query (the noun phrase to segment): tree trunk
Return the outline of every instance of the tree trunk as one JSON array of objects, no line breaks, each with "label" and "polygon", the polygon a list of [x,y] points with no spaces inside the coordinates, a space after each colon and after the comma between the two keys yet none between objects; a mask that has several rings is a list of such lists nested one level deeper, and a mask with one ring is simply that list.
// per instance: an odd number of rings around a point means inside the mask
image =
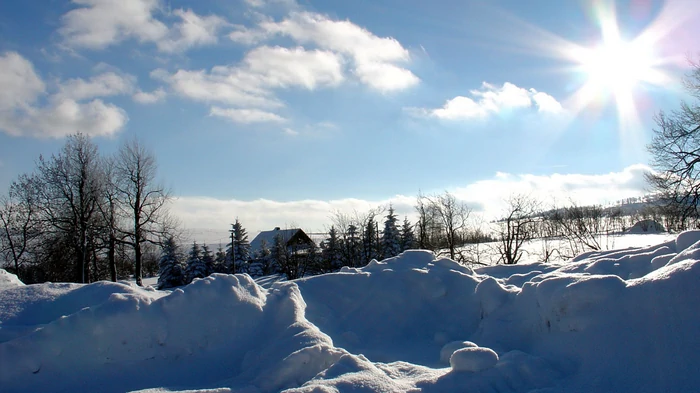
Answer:
[{"label": "tree trunk", "polygon": [[143,286],[142,279],[142,273],[141,275],[142,267],[142,253],[141,248],[140,241],[136,241],[134,245],[135,257],[135,268],[134,277],[138,286]]},{"label": "tree trunk", "polygon": [[115,235],[110,235],[109,243],[108,248],[108,261],[110,272],[110,277],[112,282],[117,282],[117,273],[115,255],[116,242],[114,236]]}]

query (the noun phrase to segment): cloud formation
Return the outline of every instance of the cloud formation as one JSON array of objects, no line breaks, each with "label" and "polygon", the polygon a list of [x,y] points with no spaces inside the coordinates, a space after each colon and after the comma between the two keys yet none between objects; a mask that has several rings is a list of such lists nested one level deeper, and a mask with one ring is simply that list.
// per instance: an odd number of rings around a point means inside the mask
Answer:
[{"label": "cloud formation", "polygon": [[[56,138],[79,132],[94,136],[115,134],[129,121],[126,112],[117,106],[103,102],[99,97],[128,93],[134,88],[134,79],[129,76],[122,76],[110,72],[98,75],[88,80],[80,79],[72,79],[65,82],[59,82],[55,94],[48,94],[46,84],[36,72],[31,62],[15,52],[7,52],[0,55],[0,85],[4,87],[0,93],[0,130],[14,136],[51,137]],[[39,103],[42,97],[46,97],[45,103]]]},{"label": "cloud formation", "polygon": [[280,89],[299,88],[309,90],[337,86],[343,79],[340,60],[334,53],[322,50],[307,50],[302,47],[292,48],[261,46],[247,53],[238,64],[227,66],[217,66],[208,71],[204,70],[182,70],[172,73],[162,70],[153,71],[152,76],[165,82],[179,95],[196,101],[225,104],[231,108],[211,107],[210,114],[218,116],[223,116],[235,121],[247,123],[256,122],[279,122],[282,117],[269,111],[273,108],[279,108],[285,106],[275,95],[275,90]]},{"label": "cloud formation", "polygon": [[433,109],[418,109],[413,112],[426,116],[447,120],[462,120],[485,119],[502,113],[535,107],[539,113],[557,114],[562,112],[562,106],[555,98],[543,92],[539,92],[534,89],[524,89],[506,81],[501,87],[484,82],[481,87],[470,91],[470,96],[458,96],[446,101],[442,107]]},{"label": "cloud formation", "polygon": [[[415,196],[398,195],[384,200],[371,201],[351,198],[327,201],[319,200],[306,200],[282,202],[262,199],[253,201],[225,200],[206,197],[181,197],[174,202],[173,213],[180,218],[193,239],[217,244],[220,239],[225,239],[231,222],[238,217],[253,237],[260,231],[277,227],[298,226],[310,232],[323,232],[332,224],[331,217],[335,211],[353,216],[355,212],[363,213],[371,209],[392,204],[400,218],[406,216],[415,223]],[[607,204],[631,197],[641,196],[646,193],[645,173],[651,170],[648,166],[639,164],[625,168],[621,171],[602,174],[560,174],[542,175],[497,173],[493,177],[448,190],[474,210],[474,215],[489,221],[502,215],[506,206],[505,199],[514,194],[529,195],[543,202],[545,207],[556,204],[561,206],[573,201],[579,204]]]},{"label": "cloud formation", "polygon": [[215,106],[211,108],[210,115],[213,116],[223,117],[235,123],[245,124],[260,123],[270,123],[268,122],[278,123],[285,122],[284,118],[276,114],[257,109],[245,109],[223,108]]},{"label": "cloud formation", "polygon": [[[188,9],[177,9],[166,15],[161,0],[72,0],[77,7],[62,16],[59,32],[63,38],[65,45],[75,48],[100,49],[131,39],[144,43],[154,43],[161,52],[182,52],[193,47],[213,44],[217,42],[220,31],[229,25],[225,19],[215,15],[201,16]],[[167,19],[177,19],[169,25],[155,16],[161,16]]]},{"label": "cloud formation", "polygon": [[228,36],[234,41],[249,45],[265,41],[278,36],[288,37],[303,45],[312,45],[339,55],[359,81],[373,89],[383,92],[403,90],[419,83],[419,78],[401,65],[410,62],[410,53],[396,39],[389,37],[379,37],[367,30],[347,20],[339,21],[318,13],[293,11],[287,17],[280,21],[265,19],[252,29],[241,27]]},{"label": "cloud formation", "polygon": [[151,92],[145,92],[140,90],[133,94],[132,97],[133,100],[141,104],[153,104],[164,100],[167,94],[163,88],[159,88]]}]

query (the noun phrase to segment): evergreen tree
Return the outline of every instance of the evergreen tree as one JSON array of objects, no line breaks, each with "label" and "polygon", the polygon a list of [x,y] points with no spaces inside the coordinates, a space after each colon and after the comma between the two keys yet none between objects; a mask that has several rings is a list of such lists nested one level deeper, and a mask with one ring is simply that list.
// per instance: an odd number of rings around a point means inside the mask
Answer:
[{"label": "evergreen tree", "polygon": [[297,272],[290,252],[280,235],[276,235],[274,239],[273,247],[271,249],[271,260],[278,266],[278,271],[285,274],[289,280],[297,278]]},{"label": "evergreen tree", "polygon": [[190,282],[196,278],[203,278],[207,276],[207,269],[205,264],[202,259],[201,252],[199,245],[195,241],[189,253],[187,261],[186,271],[187,281]]},{"label": "evergreen tree", "polygon": [[342,263],[347,266],[351,267],[355,267],[360,264],[361,256],[361,242],[358,236],[358,228],[354,224],[350,224],[347,229],[346,236],[343,242],[343,254]]},{"label": "evergreen tree", "polygon": [[161,252],[161,256],[159,262],[159,276],[157,285],[158,289],[163,289],[177,287],[185,284],[185,278],[184,270],[179,258],[178,247],[173,237],[168,237],[163,244]]},{"label": "evergreen tree", "polygon": [[252,277],[260,277],[272,274],[278,271],[273,261],[270,248],[269,248],[266,239],[261,239],[260,248],[256,251],[253,260],[250,264],[249,273]]},{"label": "evergreen tree", "polygon": [[307,272],[315,273],[319,272],[321,263],[321,258],[318,247],[315,242],[311,242],[309,246],[305,255],[305,265],[303,273],[302,271],[302,276]]},{"label": "evergreen tree", "polygon": [[226,253],[220,243],[215,255],[214,264],[214,268],[213,273],[227,273],[226,262]]},{"label": "evergreen tree", "polygon": [[329,236],[323,242],[321,246],[321,263],[319,267],[320,273],[327,273],[339,270],[342,266],[341,255],[341,242],[337,235],[337,231],[333,225],[329,231]]},{"label": "evergreen tree", "polygon": [[390,205],[388,214],[385,221],[382,236],[382,253],[384,258],[388,258],[396,256],[401,252],[400,239],[400,234],[397,225],[398,219],[394,212],[393,206]]},{"label": "evergreen tree", "polygon": [[214,258],[208,246],[207,246],[205,242],[202,246],[202,260],[206,267],[207,271],[207,276],[214,272]]},{"label": "evergreen tree", "polygon": [[378,236],[377,232],[376,223],[374,220],[374,216],[370,216],[367,220],[363,232],[362,236],[363,250],[363,260],[360,265],[363,266],[373,259],[379,259],[378,240]]},{"label": "evergreen tree", "polygon": [[233,274],[247,272],[250,259],[250,246],[246,229],[243,227],[237,218],[235,222],[232,226],[232,243],[229,243],[229,247],[227,251],[229,263],[230,263],[230,272]]},{"label": "evergreen tree", "polygon": [[401,251],[403,251],[415,248],[416,244],[415,236],[413,231],[413,227],[405,216],[401,229],[400,240]]}]

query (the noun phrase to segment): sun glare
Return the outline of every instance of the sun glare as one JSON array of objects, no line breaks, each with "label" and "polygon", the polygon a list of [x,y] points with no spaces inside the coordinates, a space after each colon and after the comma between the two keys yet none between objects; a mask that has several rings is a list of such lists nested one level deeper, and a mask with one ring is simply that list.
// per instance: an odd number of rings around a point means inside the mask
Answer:
[{"label": "sun glare", "polygon": [[591,84],[600,92],[609,92],[616,96],[620,95],[631,94],[633,89],[643,82],[650,82],[654,73],[653,58],[647,47],[643,48],[633,42],[625,42],[619,39],[609,42],[605,42],[594,48],[586,50],[581,62],[581,70],[586,74],[587,82]]}]

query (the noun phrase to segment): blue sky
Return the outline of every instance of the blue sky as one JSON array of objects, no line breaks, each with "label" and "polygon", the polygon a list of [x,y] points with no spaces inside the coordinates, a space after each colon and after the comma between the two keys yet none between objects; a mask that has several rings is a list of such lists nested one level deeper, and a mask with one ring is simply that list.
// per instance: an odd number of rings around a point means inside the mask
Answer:
[{"label": "blue sky", "polygon": [[20,173],[31,171],[38,156],[57,152],[67,134],[78,131],[92,135],[104,153],[112,153],[124,140],[137,136],[157,154],[161,176],[179,198],[174,209],[189,228],[220,228],[239,215],[254,231],[294,224],[321,230],[330,210],[360,209],[391,201],[406,215],[418,190],[430,193],[450,190],[480,210],[496,211],[499,202],[511,192],[536,192],[598,203],[644,192],[642,175],[649,160],[644,148],[650,137],[655,112],[674,108],[684,96],[680,80],[687,69],[687,57],[698,53],[700,6],[694,0],[566,1],[378,0],[374,1],[230,0],[175,1],[147,0],[78,0],[0,3],[0,191]]}]

